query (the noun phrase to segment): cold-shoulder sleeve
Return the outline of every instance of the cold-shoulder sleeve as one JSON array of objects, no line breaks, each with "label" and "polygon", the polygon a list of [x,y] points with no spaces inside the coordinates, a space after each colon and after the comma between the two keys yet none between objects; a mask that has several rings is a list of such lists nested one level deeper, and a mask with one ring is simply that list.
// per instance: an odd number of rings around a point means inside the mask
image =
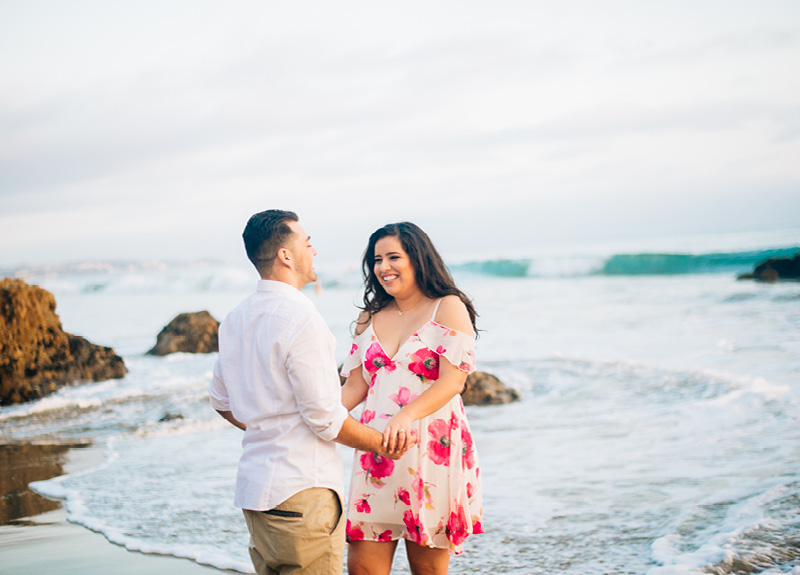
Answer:
[{"label": "cold-shoulder sleeve", "polygon": [[469,374],[475,371],[475,342],[474,337],[435,322],[431,320],[425,327],[418,332],[421,341],[431,350],[444,357],[453,365],[465,373]]},{"label": "cold-shoulder sleeve", "polygon": [[352,342],[350,350],[342,365],[340,373],[343,377],[348,377],[351,371],[361,365],[363,354],[364,331],[361,334],[354,336]]}]

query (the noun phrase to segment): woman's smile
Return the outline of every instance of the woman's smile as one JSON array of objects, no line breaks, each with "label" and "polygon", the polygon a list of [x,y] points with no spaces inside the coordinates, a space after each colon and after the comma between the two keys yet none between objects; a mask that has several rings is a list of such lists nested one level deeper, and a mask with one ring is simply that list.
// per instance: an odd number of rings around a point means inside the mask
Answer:
[{"label": "woman's smile", "polygon": [[391,236],[387,236],[376,242],[374,257],[374,272],[383,288],[394,297],[401,288],[415,285],[414,278],[414,271],[409,257],[398,238]]}]

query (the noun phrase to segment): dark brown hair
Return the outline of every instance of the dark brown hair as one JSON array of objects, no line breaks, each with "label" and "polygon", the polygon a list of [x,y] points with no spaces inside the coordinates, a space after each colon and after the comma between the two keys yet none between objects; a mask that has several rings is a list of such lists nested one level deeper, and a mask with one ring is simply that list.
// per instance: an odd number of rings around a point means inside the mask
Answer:
[{"label": "dark brown hair", "polygon": [[271,273],[278,250],[286,246],[288,239],[295,233],[286,223],[290,221],[299,221],[297,214],[290,211],[272,209],[254,214],[247,223],[242,235],[247,255],[262,277]]},{"label": "dark brown hair", "polygon": [[371,234],[362,261],[362,269],[365,285],[362,309],[371,316],[381,310],[394,299],[383,288],[374,272],[375,246],[380,239],[391,236],[398,238],[404,250],[408,255],[415,273],[415,280],[423,294],[429,298],[436,299],[449,295],[457,295],[467,308],[476,336],[478,332],[476,325],[477,314],[471,301],[456,285],[446,265],[427,234],[416,225],[410,222],[400,222],[386,225]]}]

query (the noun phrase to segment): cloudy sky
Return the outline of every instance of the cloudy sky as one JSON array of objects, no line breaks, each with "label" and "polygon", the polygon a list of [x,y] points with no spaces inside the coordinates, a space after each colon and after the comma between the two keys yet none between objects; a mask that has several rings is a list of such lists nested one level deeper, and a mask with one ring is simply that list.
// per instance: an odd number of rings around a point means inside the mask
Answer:
[{"label": "cloudy sky", "polygon": [[240,234],[248,215],[271,206],[297,210],[323,256],[357,258],[370,232],[386,222],[410,219],[425,227],[446,252],[457,248],[509,250],[565,241],[800,227],[800,4],[794,0],[629,2],[595,1],[390,2],[160,1],[115,2],[0,0],[0,266],[110,258],[227,258],[241,256]]}]

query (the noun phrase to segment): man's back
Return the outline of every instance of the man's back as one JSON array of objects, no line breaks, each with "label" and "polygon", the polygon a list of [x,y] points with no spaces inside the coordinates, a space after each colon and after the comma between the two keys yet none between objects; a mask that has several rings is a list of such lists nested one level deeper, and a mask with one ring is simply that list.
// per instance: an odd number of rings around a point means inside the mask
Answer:
[{"label": "man's back", "polygon": [[257,292],[246,299],[224,319],[219,331],[220,351],[209,391],[215,408],[221,411],[231,411],[235,418],[246,425],[242,455],[238,469],[235,506],[246,509],[270,509],[301,490],[313,487],[325,487],[342,493],[341,458],[333,441],[347,415],[346,409],[341,405],[339,383],[334,356],[335,342],[324,321],[311,302],[297,289],[282,282],[259,280]]}]

